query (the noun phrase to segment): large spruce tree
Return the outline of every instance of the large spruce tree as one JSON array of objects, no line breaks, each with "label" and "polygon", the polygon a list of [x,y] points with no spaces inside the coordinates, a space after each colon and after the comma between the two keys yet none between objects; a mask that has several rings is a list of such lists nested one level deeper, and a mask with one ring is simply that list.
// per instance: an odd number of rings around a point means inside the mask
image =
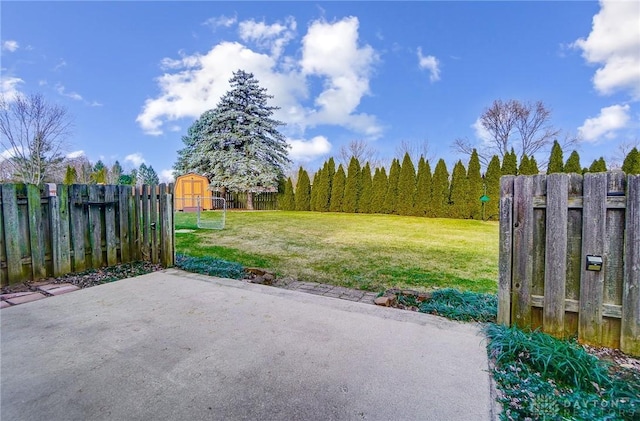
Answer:
[{"label": "large spruce tree", "polygon": [[483,180],[482,180],[480,160],[477,151],[474,149],[470,158],[467,173],[468,190],[467,199],[469,214],[465,218],[470,217],[477,220],[482,219],[482,203],[479,198],[484,194]]},{"label": "large spruce tree", "polygon": [[449,205],[449,195],[450,191],[449,174],[444,160],[440,159],[436,165],[432,180],[432,202],[433,216],[439,218],[444,218],[448,217]]},{"label": "large spruce tree", "polygon": [[414,210],[414,205],[416,193],[416,174],[414,165],[409,154],[410,153],[405,153],[403,159],[399,176],[398,187],[397,213],[400,215],[412,215]]},{"label": "large spruce tree", "polygon": [[346,180],[346,176],[342,165],[339,165],[337,170],[333,178],[331,193],[330,204],[330,212],[342,212],[343,206],[343,200],[345,188]]},{"label": "large spruce tree", "polygon": [[384,203],[386,195],[388,188],[388,180],[385,168],[381,167],[382,168],[376,168],[373,179],[372,184],[372,190],[373,190],[370,213],[384,213],[385,209]]},{"label": "large spruce tree", "polygon": [[416,197],[414,205],[414,210],[413,214],[416,216],[431,216],[431,194],[432,176],[429,162],[423,157],[421,157],[418,166],[416,189]]},{"label": "large spruce tree", "polygon": [[288,156],[288,145],[285,138],[278,130],[284,123],[271,118],[277,107],[267,105],[267,101],[271,97],[252,74],[238,69],[230,80],[231,88],[221,99],[216,108],[205,112],[189,129],[187,135],[182,138],[186,147],[178,152],[178,159],[174,167],[176,175],[193,172],[208,176],[212,187],[248,193],[247,208],[252,208],[253,192],[273,189],[277,186],[278,180],[290,163]]},{"label": "large spruce tree", "polygon": [[358,159],[352,156],[350,160],[346,181],[342,208],[344,212],[355,213],[358,208],[358,200],[361,193],[361,168]]}]

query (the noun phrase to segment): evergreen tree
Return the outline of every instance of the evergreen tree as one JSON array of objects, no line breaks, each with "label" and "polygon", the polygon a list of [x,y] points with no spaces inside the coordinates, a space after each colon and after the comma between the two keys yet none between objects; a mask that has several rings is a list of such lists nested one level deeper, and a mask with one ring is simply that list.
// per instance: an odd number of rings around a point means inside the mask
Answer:
[{"label": "evergreen tree", "polygon": [[99,159],[93,167],[93,172],[100,172],[101,170],[105,168],[105,167],[104,163],[100,160]]},{"label": "evergreen tree", "polygon": [[592,173],[605,172],[607,171],[607,168],[606,163],[603,157],[601,157],[598,159],[593,161],[593,162],[590,167],[588,172]]},{"label": "evergreen tree", "polygon": [[330,194],[329,177],[327,167],[327,163],[326,161],[321,170],[318,171],[318,175],[317,188],[315,185],[311,188],[317,192],[315,197],[316,205],[316,211],[325,212],[329,210],[329,202]]},{"label": "evergreen tree", "polygon": [[560,145],[556,140],[554,143],[552,148],[547,170],[547,174],[560,173],[564,172],[563,156],[563,152]]},{"label": "evergreen tree", "polygon": [[472,217],[470,218],[478,220],[482,218],[482,203],[479,198],[484,194],[483,182],[481,172],[481,167],[477,151],[474,149],[470,158],[467,175],[468,189],[467,201],[469,213],[465,218]]},{"label": "evergreen tree", "polygon": [[530,160],[527,154],[523,154],[520,163],[518,170],[518,174],[521,175],[531,175]]},{"label": "evergreen tree", "polygon": [[384,213],[390,214],[393,213],[397,213],[398,195],[398,186],[401,168],[400,163],[398,159],[393,159],[389,172],[388,182],[388,186],[384,202]]},{"label": "evergreen tree", "polygon": [[449,181],[449,174],[444,160],[440,159],[436,165],[433,176],[432,183],[432,202],[433,216],[439,218],[448,217],[449,205],[449,192],[450,188]]},{"label": "evergreen tree", "polygon": [[512,147],[511,152],[504,154],[502,165],[501,172],[502,175],[517,175],[517,157],[513,148]]},{"label": "evergreen tree", "polygon": [[310,210],[314,211],[318,211],[318,202],[317,197],[318,199],[319,180],[321,169],[314,174],[313,182],[311,186],[310,206]]},{"label": "evergreen tree", "polygon": [[622,171],[623,171],[627,174],[640,174],[640,153],[635,146],[627,155],[624,160],[622,167]]},{"label": "evergreen tree", "polygon": [[468,201],[469,193],[467,176],[467,172],[461,160],[459,160],[454,166],[451,178],[449,200],[449,218],[464,219],[469,218],[469,210]]},{"label": "evergreen tree", "polygon": [[371,169],[369,163],[367,162],[361,172],[362,191],[359,202],[358,211],[360,213],[371,213],[371,206],[373,194],[373,185],[372,180]]},{"label": "evergreen tree", "polygon": [[111,184],[119,184],[119,182],[120,178],[123,173],[123,169],[118,160],[117,162],[117,159],[109,171],[108,176],[108,183]]},{"label": "evergreen tree", "polygon": [[295,209],[298,211],[310,211],[310,192],[311,194],[310,180],[307,171],[302,167],[299,168],[297,183],[295,193]]},{"label": "evergreen tree", "polygon": [[499,157],[494,154],[487,168],[484,179],[486,188],[486,194],[489,198],[489,201],[485,203],[485,207],[484,211],[485,215],[485,219],[498,219],[499,215],[500,191],[500,186],[501,170]]},{"label": "evergreen tree", "polygon": [[531,175],[535,175],[539,174],[539,168],[536,160],[534,156],[532,156],[529,161],[529,163]]},{"label": "evergreen tree", "polygon": [[98,170],[95,170],[96,166],[92,172],[90,178],[92,184],[106,184],[107,180],[107,171],[106,167],[102,166],[100,166]]},{"label": "evergreen tree", "polygon": [[428,161],[421,157],[418,166],[416,189],[416,197],[414,205],[414,210],[413,214],[416,216],[431,216],[431,191],[432,177],[430,165]]},{"label": "evergreen tree", "polygon": [[344,212],[355,213],[358,208],[358,200],[361,193],[361,168],[358,159],[352,156],[350,160],[346,181],[342,207]]},{"label": "evergreen tree", "polygon": [[[146,166],[146,164],[142,163],[139,168],[137,172],[137,184],[140,185],[144,184],[151,185],[155,185],[159,184],[159,178],[152,166]],[[106,171],[105,172],[105,180],[106,178]],[[104,167],[103,170],[106,170]]]},{"label": "evergreen tree", "polygon": [[238,69],[230,80],[231,90],[226,93],[215,108],[204,113],[189,129],[187,136],[183,137],[185,148],[178,152],[178,159],[174,167],[176,174],[193,172],[207,176],[212,186],[248,193],[247,208],[252,209],[252,192],[260,191],[276,187],[279,179],[290,162],[287,156],[288,146],[285,137],[277,130],[283,123],[271,118],[277,107],[269,106],[266,101],[273,96],[266,94],[266,89],[261,87],[253,74]]},{"label": "evergreen tree", "polygon": [[337,170],[333,178],[330,202],[330,212],[342,212],[344,194],[346,181],[346,176],[342,165],[339,165]]},{"label": "evergreen tree", "polygon": [[385,207],[384,203],[386,195],[388,188],[388,180],[385,168],[383,167],[381,168],[376,168],[373,179],[372,184],[372,189],[373,191],[371,205],[371,213],[384,213]]},{"label": "evergreen tree", "polygon": [[399,174],[398,185],[397,214],[407,216],[412,215],[414,211],[414,204],[416,193],[416,174],[414,165],[408,152],[405,152]]},{"label": "evergreen tree", "polygon": [[578,152],[574,150],[570,155],[566,162],[564,166],[564,172],[569,173],[574,173],[581,174],[582,170],[582,167],[580,162],[580,158]]},{"label": "evergreen tree", "polygon": [[68,165],[67,165],[63,182],[63,184],[67,185],[76,184],[77,182],[77,172],[75,167]]},{"label": "evergreen tree", "polygon": [[291,178],[289,177],[286,182],[284,192],[281,200],[279,204],[279,208],[284,211],[290,211],[295,210],[295,197],[293,185]]}]

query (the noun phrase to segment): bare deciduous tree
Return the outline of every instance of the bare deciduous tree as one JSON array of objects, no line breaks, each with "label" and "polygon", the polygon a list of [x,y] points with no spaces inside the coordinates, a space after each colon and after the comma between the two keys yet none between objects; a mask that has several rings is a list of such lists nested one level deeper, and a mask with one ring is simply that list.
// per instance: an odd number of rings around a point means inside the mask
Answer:
[{"label": "bare deciduous tree", "polygon": [[[515,100],[509,100],[505,102],[496,99],[491,106],[486,109],[480,117],[480,123],[482,127],[490,136],[485,146],[477,147],[467,139],[457,138],[453,144],[454,150],[469,156],[473,149],[477,148],[482,163],[486,165],[494,154],[502,158],[513,149],[521,159],[524,155],[533,156],[548,149],[553,142],[559,135],[561,131],[550,124],[551,112],[540,100],[534,103]],[[565,136],[564,145],[569,146],[575,142],[575,138]]]},{"label": "bare deciduous tree", "polygon": [[396,157],[401,161],[407,152],[411,158],[413,163],[417,165],[417,164],[422,156],[427,160],[434,161],[436,156],[430,152],[430,145],[428,140],[424,140],[420,142],[414,142],[403,140],[396,147]]},{"label": "bare deciduous tree", "polygon": [[345,168],[348,167],[351,157],[355,157],[361,165],[365,165],[366,162],[369,162],[371,167],[374,168],[380,165],[381,161],[378,156],[378,151],[364,140],[360,139],[350,141],[348,145],[342,145],[339,152],[339,161]]},{"label": "bare deciduous tree", "polygon": [[0,144],[1,152],[11,170],[12,176],[15,180],[26,183],[39,184],[47,180],[49,176],[62,162],[64,158],[64,142],[70,134],[72,123],[65,107],[48,103],[40,93],[27,96],[20,94],[10,98],[0,95]]}]

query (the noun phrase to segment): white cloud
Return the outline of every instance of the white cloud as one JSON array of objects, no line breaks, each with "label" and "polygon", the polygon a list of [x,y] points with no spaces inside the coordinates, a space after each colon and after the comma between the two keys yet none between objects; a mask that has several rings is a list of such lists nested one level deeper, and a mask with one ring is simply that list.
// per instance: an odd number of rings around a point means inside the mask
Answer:
[{"label": "white cloud", "polygon": [[489,131],[482,125],[480,117],[470,126],[474,129],[476,137],[483,141],[483,143],[487,144],[491,142],[492,141],[492,137]]},{"label": "white cloud", "polygon": [[60,70],[59,69],[67,66],[67,62],[63,59],[60,59],[58,63],[53,68],[54,71]]},{"label": "white cloud", "polygon": [[214,31],[219,27],[230,27],[237,22],[237,17],[228,17],[223,15],[216,17],[212,17],[206,20],[203,24],[210,27]]},{"label": "white cloud", "polygon": [[429,70],[430,74],[430,81],[433,82],[440,80],[440,67],[439,69],[440,62],[435,56],[429,55],[424,56],[422,50],[419,46],[418,51],[418,64],[420,69],[424,69]]},{"label": "white cloud", "polygon": [[18,85],[24,83],[22,79],[15,77],[0,77],[0,86],[1,92],[7,100],[10,100],[21,93],[18,88]]},{"label": "white cloud", "polygon": [[[233,72],[240,69],[253,73],[263,87],[274,97],[269,103],[281,108],[273,116],[287,124],[286,129],[289,135],[304,136],[305,128],[320,125],[338,125],[371,137],[379,137],[382,129],[375,116],[356,112],[363,96],[369,93],[369,78],[378,57],[371,46],[358,46],[358,18],[351,17],[332,23],[313,21],[302,41],[302,55],[300,60],[279,53],[294,32],[295,22],[291,17],[283,24],[270,25],[248,21],[239,23],[240,33],[246,43],[263,43],[270,48],[270,54],[258,52],[239,42],[221,42],[203,54],[183,55],[178,58],[164,58],[160,64],[166,72],[156,79],[161,92],[157,97],[147,99],[136,120],[146,134],[159,135],[172,126],[167,123],[184,118],[197,118],[206,110],[214,108],[223,94],[229,90],[229,80]],[[323,83],[323,90],[314,98],[310,98],[308,86],[311,78],[318,79]]]},{"label": "white cloud", "polygon": [[586,39],[582,38],[575,41],[572,45],[582,50],[582,54],[587,62],[600,65],[594,76],[593,81],[596,90],[602,94],[610,94],[617,91],[628,91],[634,99],[640,100],[640,2],[633,0],[601,0],[601,9],[593,18],[592,31]]},{"label": "white cloud", "polygon": [[159,179],[161,183],[169,183],[174,181],[173,170],[169,169],[164,169],[160,171],[159,175]]},{"label": "white cloud", "polygon": [[80,101],[84,100],[82,96],[76,92],[67,92],[65,87],[62,84],[58,83],[55,87],[56,91],[61,95],[70,98],[74,100]]},{"label": "white cloud", "polygon": [[8,51],[11,52],[15,52],[19,47],[19,45],[17,41],[13,40],[7,40],[2,43],[2,50]]},{"label": "white cloud", "polygon": [[291,147],[289,155],[294,162],[307,162],[324,155],[328,154],[330,152],[332,145],[325,136],[316,136],[309,140],[288,139],[287,141]]},{"label": "white cloud", "polygon": [[134,167],[138,168],[141,164],[146,162],[141,153],[134,153],[126,156],[124,160],[126,162],[128,162],[132,163]]},{"label": "white cloud", "polygon": [[586,119],[583,125],[578,128],[578,133],[584,141],[591,142],[595,142],[604,138],[609,139],[614,137],[617,130],[625,128],[630,118],[629,113],[630,108],[629,105],[613,105],[613,106],[602,108],[599,116]]},{"label": "white cloud", "polygon": [[269,49],[274,57],[280,56],[286,44],[294,38],[297,24],[293,17],[288,17],[284,24],[280,23],[269,25],[264,22],[257,22],[252,19],[247,21],[240,22],[239,27],[239,34],[241,39],[246,42],[253,42],[260,47]]},{"label": "white cloud", "polygon": [[67,154],[66,157],[66,158],[71,159],[78,158],[84,155],[86,155],[85,154],[84,150],[76,150],[78,151],[73,151]]}]

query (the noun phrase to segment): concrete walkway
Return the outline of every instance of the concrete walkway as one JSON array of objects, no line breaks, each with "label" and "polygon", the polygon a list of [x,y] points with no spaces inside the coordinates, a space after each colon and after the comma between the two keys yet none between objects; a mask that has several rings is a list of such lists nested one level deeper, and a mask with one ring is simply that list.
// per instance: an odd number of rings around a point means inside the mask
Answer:
[{"label": "concrete walkway", "polygon": [[458,323],[428,315],[277,288],[197,275],[170,269],[3,309],[0,313],[1,343],[0,419],[5,420],[409,420],[492,420],[492,404],[485,344],[476,325]]}]

